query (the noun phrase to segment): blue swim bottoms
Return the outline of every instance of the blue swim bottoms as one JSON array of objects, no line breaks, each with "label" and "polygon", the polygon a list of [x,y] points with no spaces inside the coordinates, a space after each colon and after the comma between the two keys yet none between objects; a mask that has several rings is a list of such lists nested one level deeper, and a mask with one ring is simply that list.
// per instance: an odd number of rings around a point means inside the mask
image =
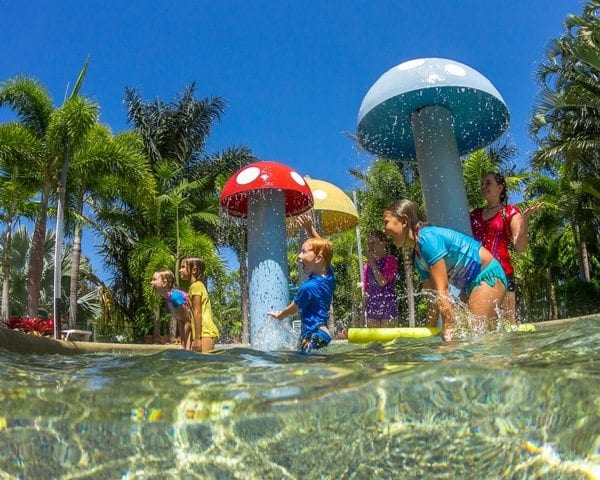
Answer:
[{"label": "blue swim bottoms", "polygon": [[474,289],[480,286],[483,281],[491,287],[495,287],[497,280],[501,281],[506,289],[508,289],[508,284],[506,276],[499,262],[494,258],[486,267],[481,270],[474,280],[470,283],[465,292],[468,297]]},{"label": "blue swim bottoms", "polygon": [[309,352],[315,349],[320,349],[326,347],[330,343],[332,339],[330,335],[322,329],[317,329],[314,333],[310,333],[300,338],[299,345],[299,351],[306,353],[311,353]]}]

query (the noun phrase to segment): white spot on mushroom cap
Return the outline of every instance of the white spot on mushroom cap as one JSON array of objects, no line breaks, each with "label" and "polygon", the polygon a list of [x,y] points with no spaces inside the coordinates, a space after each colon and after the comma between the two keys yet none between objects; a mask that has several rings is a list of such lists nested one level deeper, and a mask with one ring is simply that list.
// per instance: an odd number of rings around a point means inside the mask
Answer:
[{"label": "white spot on mushroom cap", "polygon": [[454,64],[447,64],[444,66],[444,70],[449,73],[458,76],[465,76],[467,72],[466,71],[466,70],[458,65]]},{"label": "white spot on mushroom cap", "polygon": [[317,189],[312,192],[313,193],[313,197],[319,200],[323,200],[327,198],[327,192],[321,189]]},{"label": "white spot on mushroom cap", "polygon": [[260,173],[260,168],[253,166],[251,166],[238,173],[236,177],[236,182],[241,185],[245,185],[250,183],[258,177]]},{"label": "white spot on mushroom cap", "polygon": [[399,70],[408,70],[416,68],[424,64],[425,63],[425,59],[415,59],[403,63],[395,67]]},{"label": "white spot on mushroom cap", "polygon": [[290,174],[291,178],[298,184],[303,187],[306,183],[302,176],[295,171],[291,171]]}]

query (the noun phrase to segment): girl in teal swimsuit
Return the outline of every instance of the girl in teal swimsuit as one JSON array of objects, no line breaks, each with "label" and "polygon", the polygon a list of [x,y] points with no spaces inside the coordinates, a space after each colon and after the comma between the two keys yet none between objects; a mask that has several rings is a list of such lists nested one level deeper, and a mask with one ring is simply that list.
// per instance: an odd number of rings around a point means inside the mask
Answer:
[{"label": "girl in teal swimsuit", "polygon": [[496,322],[498,308],[501,304],[507,288],[506,277],[498,261],[477,241],[471,237],[448,228],[429,226],[418,221],[416,204],[409,200],[399,200],[384,211],[384,231],[397,247],[409,247],[414,249],[416,254],[416,266],[424,282],[423,287],[437,292],[436,301],[430,303],[428,311],[428,326],[436,326],[439,314],[442,318],[444,340],[451,340],[455,330],[454,311],[448,288],[450,284],[461,291],[461,295],[467,299],[470,312],[482,322]]}]

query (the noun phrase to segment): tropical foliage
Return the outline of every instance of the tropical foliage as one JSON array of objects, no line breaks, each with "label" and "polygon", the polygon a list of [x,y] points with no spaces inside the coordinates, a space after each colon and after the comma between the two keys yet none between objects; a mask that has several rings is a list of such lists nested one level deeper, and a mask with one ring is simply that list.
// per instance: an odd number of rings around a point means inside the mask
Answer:
[{"label": "tropical foliage", "polygon": [[[594,0],[585,3],[582,16],[570,15],[565,22],[566,34],[549,42],[544,59],[537,73],[541,88],[529,128],[540,145],[532,159],[536,179],[527,187],[531,197],[546,198],[552,210],[538,220],[540,229],[545,230],[546,236],[538,235],[539,230],[532,232],[532,252],[537,253],[530,266],[534,275],[545,280],[544,298],[548,300],[550,318],[557,317],[559,306],[556,291],[560,285],[578,283],[595,285],[586,287],[598,290],[598,269],[600,218],[600,112],[600,32],[600,1]],[[567,301],[566,309],[570,311],[572,302]]]}]

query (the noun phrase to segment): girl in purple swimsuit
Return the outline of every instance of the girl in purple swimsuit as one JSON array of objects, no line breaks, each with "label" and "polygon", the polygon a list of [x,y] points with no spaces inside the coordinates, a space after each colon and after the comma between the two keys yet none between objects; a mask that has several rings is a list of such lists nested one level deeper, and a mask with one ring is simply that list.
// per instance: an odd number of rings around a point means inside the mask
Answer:
[{"label": "girl in purple swimsuit", "polygon": [[367,238],[367,263],[364,267],[364,281],[363,285],[365,313],[367,327],[393,327],[398,318],[398,308],[395,289],[395,281],[398,270],[398,262],[396,257],[387,254],[385,233],[379,231],[372,231]]}]

